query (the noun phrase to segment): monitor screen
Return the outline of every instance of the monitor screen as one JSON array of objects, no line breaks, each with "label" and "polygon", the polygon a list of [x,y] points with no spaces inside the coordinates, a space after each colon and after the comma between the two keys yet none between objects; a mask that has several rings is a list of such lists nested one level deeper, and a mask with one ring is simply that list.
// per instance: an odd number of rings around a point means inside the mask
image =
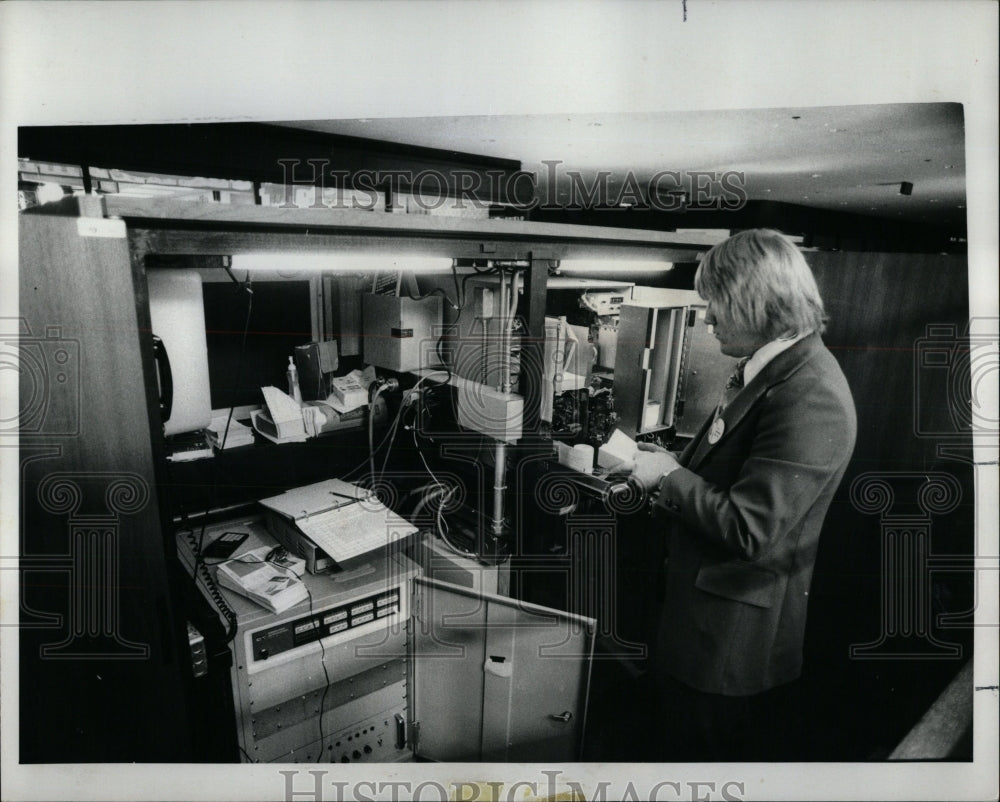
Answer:
[{"label": "monitor screen", "polygon": [[[262,403],[260,387],[272,385],[287,393],[286,370],[295,346],[310,342],[312,338],[310,284],[308,280],[257,281],[253,283],[252,307],[247,327],[248,295],[228,280],[224,282],[207,281],[203,284],[211,401],[213,409]],[[244,348],[243,341],[245,325],[247,332]]]}]

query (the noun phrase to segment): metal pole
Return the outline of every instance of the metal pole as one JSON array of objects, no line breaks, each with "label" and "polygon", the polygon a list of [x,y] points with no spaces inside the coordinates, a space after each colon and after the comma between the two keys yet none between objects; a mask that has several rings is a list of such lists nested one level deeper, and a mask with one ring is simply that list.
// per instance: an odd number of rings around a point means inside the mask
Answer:
[{"label": "metal pole", "polygon": [[506,443],[499,441],[495,445],[495,463],[493,497],[493,512],[492,531],[495,538],[501,537],[503,533],[504,501],[507,448]]},{"label": "metal pole", "polygon": [[511,389],[510,372],[510,363],[508,323],[508,308],[509,304],[506,279],[501,265],[500,270],[500,281],[499,302],[500,318],[499,322],[500,328],[500,342],[499,347],[501,364],[500,365],[500,377],[499,390],[503,393],[509,393]]}]

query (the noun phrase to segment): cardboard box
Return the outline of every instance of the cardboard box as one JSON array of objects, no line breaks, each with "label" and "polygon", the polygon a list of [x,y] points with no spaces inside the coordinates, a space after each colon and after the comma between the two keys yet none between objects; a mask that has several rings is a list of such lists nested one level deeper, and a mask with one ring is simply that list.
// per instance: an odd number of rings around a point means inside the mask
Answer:
[{"label": "cardboard box", "polygon": [[436,365],[439,361],[436,352],[436,344],[440,334],[442,315],[441,298],[437,296],[416,300],[410,298],[385,295],[365,294],[363,298],[363,358],[366,363],[397,372],[407,372]]}]

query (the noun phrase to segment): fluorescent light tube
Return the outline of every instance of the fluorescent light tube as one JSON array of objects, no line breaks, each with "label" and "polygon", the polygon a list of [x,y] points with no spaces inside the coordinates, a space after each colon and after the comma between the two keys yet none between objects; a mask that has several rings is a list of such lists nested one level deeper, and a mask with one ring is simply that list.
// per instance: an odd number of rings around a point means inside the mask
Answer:
[{"label": "fluorescent light tube", "polygon": [[597,273],[602,274],[627,273],[667,272],[673,268],[673,262],[649,260],[633,260],[565,259],[560,261],[559,270],[577,273]]},{"label": "fluorescent light tube", "polygon": [[385,255],[307,252],[266,252],[258,253],[236,254],[232,256],[232,270],[259,270],[289,272],[307,271],[314,272],[343,272],[366,273],[384,271],[399,271],[419,273],[451,272],[452,259],[448,257],[401,255]]}]

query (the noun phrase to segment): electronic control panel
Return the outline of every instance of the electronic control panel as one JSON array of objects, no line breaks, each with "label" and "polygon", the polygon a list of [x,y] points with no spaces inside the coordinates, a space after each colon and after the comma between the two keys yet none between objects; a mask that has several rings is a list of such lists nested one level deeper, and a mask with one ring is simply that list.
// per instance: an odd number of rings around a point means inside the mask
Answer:
[{"label": "electronic control panel", "polygon": [[590,310],[600,316],[611,316],[620,314],[621,308],[626,299],[625,295],[619,292],[600,291],[594,292],[587,291],[581,297],[580,306]]},{"label": "electronic control panel", "polygon": [[262,661],[325,637],[355,629],[376,620],[392,616],[400,611],[400,588],[396,587],[390,590],[363,597],[354,601],[329,608],[318,614],[310,614],[258,630],[251,634],[253,661]]}]

